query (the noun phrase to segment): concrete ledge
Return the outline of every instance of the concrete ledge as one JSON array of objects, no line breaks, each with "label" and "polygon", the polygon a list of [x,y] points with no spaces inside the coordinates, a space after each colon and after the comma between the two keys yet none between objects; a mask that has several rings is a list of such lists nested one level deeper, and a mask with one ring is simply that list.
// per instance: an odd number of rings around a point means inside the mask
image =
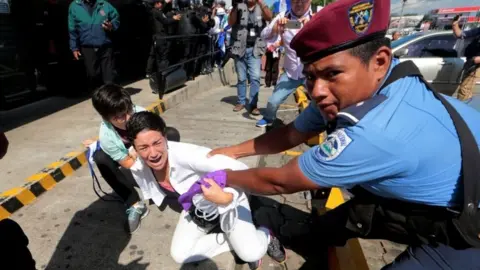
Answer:
[{"label": "concrete ledge", "polygon": [[[38,173],[32,175],[26,179],[25,184],[19,187],[15,187],[0,193],[0,220],[7,218],[16,211],[26,205],[33,203],[37,197],[54,187],[58,183],[67,177],[87,163],[86,153],[86,149],[80,149],[77,151],[68,153],[58,160],[41,169]],[[198,77],[193,81],[187,82],[186,86],[168,94],[164,100],[157,100],[145,108],[157,114],[161,114],[170,109],[186,101],[190,98],[209,90],[223,85],[220,72],[217,68],[212,74]],[[226,80],[224,83],[228,83],[235,78],[235,73],[233,67],[233,61],[229,61],[223,70]]]}]

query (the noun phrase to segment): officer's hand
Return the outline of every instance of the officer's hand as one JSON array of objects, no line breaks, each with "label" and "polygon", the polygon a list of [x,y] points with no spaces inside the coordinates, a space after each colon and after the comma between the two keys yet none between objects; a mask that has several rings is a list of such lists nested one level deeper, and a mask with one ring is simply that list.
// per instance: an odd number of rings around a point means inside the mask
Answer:
[{"label": "officer's hand", "polygon": [[77,51],[73,51],[73,55],[75,60],[79,60],[79,58],[81,55],[80,51],[76,50]]},{"label": "officer's hand", "polygon": [[181,14],[176,14],[178,15],[174,15],[173,18],[173,19],[178,21],[179,20],[181,19]]},{"label": "officer's hand", "polygon": [[203,16],[202,20],[204,23],[208,22],[209,18],[208,15],[204,15],[204,18]]},{"label": "officer's hand", "polygon": [[220,148],[214,149],[207,154],[208,157],[212,157],[215,155],[224,155],[234,159],[237,159],[238,157],[232,147],[224,147]]}]

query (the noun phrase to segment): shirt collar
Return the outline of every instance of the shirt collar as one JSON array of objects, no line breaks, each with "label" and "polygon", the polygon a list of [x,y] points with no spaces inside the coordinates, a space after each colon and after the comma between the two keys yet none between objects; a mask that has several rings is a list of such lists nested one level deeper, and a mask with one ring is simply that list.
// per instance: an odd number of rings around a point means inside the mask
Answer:
[{"label": "shirt collar", "polygon": [[286,15],[287,17],[290,13],[290,16],[294,19],[298,19],[308,16],[310,16],[312,11],[310,6],[310,8],[300,17],[295,16],[295,15],[291,9],[286,13]]}]

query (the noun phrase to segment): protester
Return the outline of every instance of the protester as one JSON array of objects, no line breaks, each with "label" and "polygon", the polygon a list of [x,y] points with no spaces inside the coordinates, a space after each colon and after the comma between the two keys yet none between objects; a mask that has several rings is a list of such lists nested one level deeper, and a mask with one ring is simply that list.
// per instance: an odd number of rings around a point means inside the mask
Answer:
[{"label": "protester", "polygon": [[[195,203],[185,203],[172,239],[171,255],[176,262],[182,264],[211,258],[225,252],[233,250],[240,259],[249,263],[250,269],[258,269],[261,263],[261,259],[266,252],[276,261],[281,262],[286,259],[285,251],[276,237],[270,234],[269,230],[262,227],[257,230],[253,223],[248,200],[244,192],[230,188],[223,189],[213,181],[198,188],[204,190],[205,196],[192,193],[191,188],[204,173],[221,169],[247,169],[247,166],[240,162],[224,156],[219,156],[209,159],[205,156],[211,149],[191,144],[168,141],[165,136],[165,123],[161,117],[149,112],[141,112],[133,115],[127,123],[128,136],[139,157],[131,169],[145,199],[152,199],[157,206],[161,205],[166,196],[177,198],[181,196],[193,196]],[[215,233],[211,231],[219,225],[223,233]],[[214,219],[208,214],[217,214]]]},{"label": "protester", "polygon": [[471,99],[473,95],[473,91],[476,85],[477,80],[480,78],[480,27],[466,31],[462,31],[459,26],[459,16],[456,16],[453,21],[452,27],[454,34],[457,38],[462,39],[472,38],[473,40],[467,48],[465,48],[465,55],[467,60],[463,68],[463,74],[461,83],[458,89],[457,98],[460,100],[465,101]]},{"label": "protester", "polygon": [[111,38],[112,33],[118,29],[120,24],[118,12],[110,3],[105,0],[75,0],[70,4],[68,18],[68,26],[70,38],[70,48],[73,53],[74,59],[78,61],[83,54],[86,69],[89,80],[89,87],[92,89],[97,86],[96,79],[101,72],[103,84],[114,83],[114,67],[112,41]]},{"label": "protester", "polygon": [[[127,220],[125,228],[128,233],[133,233],[139,228],[141,220],[148,215],[148,208],[141,200],[133,185],[135,182],[131,173],[130,168],[135,162],[137,156],[135,151],[128,151],[131,145],[127,138],[126,127],[126,122],[135,112],[144,111],[144,108],[134,105],[127,90],[118,85],[109,84],[101,87],[95,90],[92,97],[92,105],[102,118],[99,134],[99,140],[96,142],[89,140],[84,141],[84,146],[89,146],[92,150],[93,160],[97,166],[103,178],[123,201],[126,207]],[[120,166],[126,169],[121,171]]]},{"label": "protester", "polygon": [[326,141],[279,168],[259,168],[237,171],[218,171],[204,175],[203,179],[226,179],[227,186],[244,189],[259,194],[286,194],[302,191],[337,187],[350,189],[354,196],[349,201],[321,216],[312,217],[309,234],[293,239],[304,244],[343,246],[349,238],[384,239],[408,245],[407,249],[384,269],[475,269],[480,265],[480,214],[477,207],[480,192],[475,186],[478,181],[480,130],[480,113],[462,102],[434,92],[412,61],[400,62],[393,57],[389,39],[385,37],[389,22],[390,1],[339,0],[325,7],[295,36],[290,45],[305,64],[306,84],[311,100],[310,104],[293,123],[237,145],[213,150],[209,155],[223,154],[235,158],[257,155],[269,155],[293,148],[323,131],[329,133]]},{"label": "protester", "polygon": [[232,47],[231,52],[234,56],[237,75],[238,79],[237,90],[238,101],[233,110],[236,112],[242,111],[247,106],[246,101],[246,95],[247,77],[249,78],[250,86],[250,96],[248,108],[249,112],[254,115],[260,115],[260,111],[257,107],[260,82],[261,57],[264,53],[266,48],[266,43],[260,36],[262,30],[265,26],[264,21],[271,21],[272,17],[270,9],[263,2],[263,0],[247,0],[246,5],[242,3],[235,5],[228,18],[228,24],[232,27],[231,42]]},{"label": "protester", "polygon": [[[285,72],[280,75],[273,92],[267,103],[267,107],[263,115],[263,119],[259,120],[256,124],[257,127],[271,126],[276,118],[276,114],[279,107],[298,87],[304,84],[305,80],[303,73],[303,66],[294,50],[290,47],[290,43],[293,38],[298,32],[311,18],[310,0],[306,1],[300,0],[291,0],[291,8],[289,11],[280,13],[262,32],[262,38],[269,40],[275,40],[280,38],[286,51],[283,66]],[[298,21],[301,25],[299,29],[292,28],[288,28],[287,21]]]}]

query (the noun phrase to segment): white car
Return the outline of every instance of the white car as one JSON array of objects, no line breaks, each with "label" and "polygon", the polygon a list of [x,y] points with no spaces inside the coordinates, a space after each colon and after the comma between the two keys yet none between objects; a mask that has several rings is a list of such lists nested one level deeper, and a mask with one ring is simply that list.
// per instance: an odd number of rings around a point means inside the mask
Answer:
[{"label": "white car", "polygon": [[[451,30],[450,31],[434,32],[422,32],[414,33],[392,42],[392,49],[394,56],[398,58],[402,61],[412,60],[416,64],[427,81],[433,84],[436,90],[447,95],[452,95],[456,90],[461,80],[462,71],[466,59],[464,53],[465,47],[473,41],[473,38],[468,40],[458,41]],[[477,86],[480,84],[477,80]]]}]

